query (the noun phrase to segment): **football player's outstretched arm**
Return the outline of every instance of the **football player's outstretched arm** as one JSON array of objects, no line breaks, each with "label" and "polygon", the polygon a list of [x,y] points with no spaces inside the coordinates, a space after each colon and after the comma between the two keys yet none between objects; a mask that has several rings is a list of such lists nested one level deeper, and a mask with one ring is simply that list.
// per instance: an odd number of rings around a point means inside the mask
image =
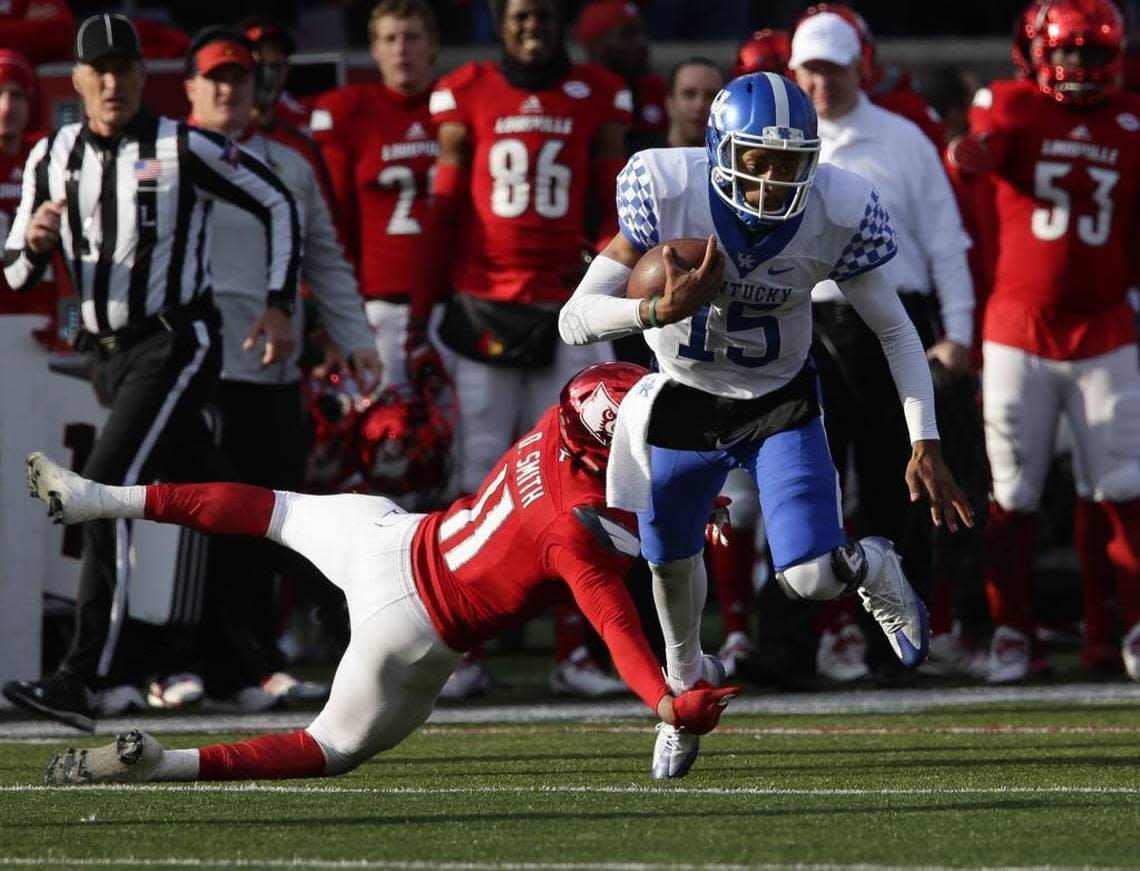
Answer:
[{"label": "football player's outstretched arm", "polygon": [[951,531],[958,531],[959,519],[967,526],[973,526],[973,511],[942,458],[934,408],[933,386],[926,356],[916,331],[884,270],[877,268],[840,282],[839,286],[865,323],[878,335],[901,401],[912,443],[912,455],[906,470],[906,480],[912,503],[925,496],[929,499],[932,520],[936,526],[946,525]]}]

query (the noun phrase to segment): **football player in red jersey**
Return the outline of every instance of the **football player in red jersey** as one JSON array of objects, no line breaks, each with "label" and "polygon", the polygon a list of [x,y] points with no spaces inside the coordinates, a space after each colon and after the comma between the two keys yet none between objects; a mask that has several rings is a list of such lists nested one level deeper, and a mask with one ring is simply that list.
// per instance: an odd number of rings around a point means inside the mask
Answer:
[{"label": "football player in red jersey", "polygon": [[[424,329],[431,306],[446,288],[455,288],[440,327],[441,341],[456,354],[453,369],[459,404],[457,442],[459,492],[472,492],[519,433],[533,425],[569,375],[587,365],[613,357],[609,345],[570,347],[558,340],[557,311],[571,294],[582,271],[581,238],[607,239],[616,229],[615,178],[625,159],[625,136],[630,120],[631,96],[620,78],[602,67],[571,63],[563,43],[562,26],[555,0],[496,0],[495,9],[503,51],[502,61],[466,64],[440,80],[430,98],[432,117],[439,127],[440,154],[435,173],[431,208],[432,278],[420,285],[413,300],[408,346],[409,373],[416,384],[431,383],[436,367]],[[594,694],[621,691],[621,683],[599,672],[586,653],[580,616],[569,610],[557,619],[554,685],[560,691]],[[600,226],[587,227],[590,212]]]},{"label": "football player in red jersey", "polygon": [[[369,23],[371,52],[381,75],[381,83],[348,85],[321,96],[311,118],[312,129],[330,170],[346,248],[356,266],[367,317],[375,333],[385,387],[406,384],[405,348],[410,300],[428,260],[447,255],[425,245],[430,174],[439,150],[428,106],[438,45],[436,18],[424,0],[384,0],[374,7]],[[439,357],[430,353],[434,376],[441,376]]]},{"label": "football player in red jersey", "polygon": [[[619,670],[638,695],[663,720],[698,735],[712,730],[737,687],[715,689],[707,683],[673,697],[642,631],[623,577],[639,546],[635,516],[606,508],[604,475],[619,402],[647,371],[631,364],[607,363],[585,369],[564,386],[560,400],[500,460],[477,491],[443,511],[427,515],[407,514],[386,498],[355,494],[311,496],[235,484],[167,485],[106,487],[64,470],[39,453],[28,458],[29,487],[60,522],[73,523],[96,517],[129,517],[185,525],[210,533],[266,536],[305,555],[346,595],[353,637],[337,669],[328,703],[306,730],[189,750],[163,750],[153,738],[134,731],[97,750],[70,750],[54,759],[45,775],[48,782],[62,784],[158,780],[223,780],[326,776],[343,773],[399,743],[428,718],[442,686],[464,650],[509,628],[568,591],[607,643]],[[720,674],[710,662],[709,678]]]},{"label": "football player in red jersey", "polygon": [[1000,242],[994,284],[983,319],[983,391],[988,453],[993,470],[993,498],[987,530],[991,541],[987,588],[996,631],[991,649],[990,681],[1022,679],[1029,670],[1029,607],[1034,525],[1058,417],[1064,413],[1072,431],[1078,494],[1088,527],[1102,530],[1104,548],[1095,554],[1077,544],[1083,564],[1091,559],[1111,569],[1124,637],[1121,652],[1129,676],[1140,681],[1140,393],[1135,327],[1125,294],[1136,267],[1135,245],[1140,205],[1140,98],[1117,87],[1123,57],[1123,19],[1111,0],[1048,0],[1037,5],[1028,49],[1032,78],[994,83],[975,97],[969,142],[975,168],[993,167]]},{"label": "football player in red jersey", "polygon": [[766,28],[755,32],[739,46],[732,70],[733,77],[756,72],[771,72],[787,76],[789,72],[788,64],[791,52],[790,34],[786,31]]},{"label": "football player in red jersey", "polygon": [[[38,137],[38,78],[33,67],[22,53],[0,48],[0,229],[6,238],[10,220],[20,202],[25,163],[32,146]],[[0,315],[35,313],[56,317],[56,288],[51,282],[45,281],[26,294],[7,293],[7,282],[0,275]]]}]

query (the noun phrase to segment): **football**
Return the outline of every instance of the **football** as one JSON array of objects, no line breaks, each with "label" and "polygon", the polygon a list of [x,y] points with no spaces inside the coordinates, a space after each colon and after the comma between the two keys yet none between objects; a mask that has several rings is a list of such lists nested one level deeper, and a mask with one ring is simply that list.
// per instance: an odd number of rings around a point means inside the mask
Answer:
[{"label": "football", "polygon": [[707,238],[688,237],[675,239],[660,243],[644,253],[635,265],[627,285],[626,297],[640,299],[661,295],[664,291],[666,280],[664,261],[664,248],[667,244],[672,248],[676,262],[684,269],[696,269],[703,261],[707,244]]}]

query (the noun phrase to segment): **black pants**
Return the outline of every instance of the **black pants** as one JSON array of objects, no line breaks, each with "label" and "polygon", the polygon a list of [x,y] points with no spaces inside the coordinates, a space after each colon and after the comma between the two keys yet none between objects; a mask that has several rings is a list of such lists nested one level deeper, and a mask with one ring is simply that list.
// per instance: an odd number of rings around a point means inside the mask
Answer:
[{"label": "black pants", "polygon": [[[83,470],[84,476],[108,485],[146,484],[158,477],[170,481],[233,480],[231,469],[214,442],[203,416],[203,406],[212,398],[220,369],[221,345],[214,318],[207,317],[179,325],[174,332],[158,332],[115,354],[102,352],[93,372],[111,404],[110,413]],[[131,521],[119,519],[84,523],[82,563],[77,601],[75,635],[60,668],[98,686],[110,673],[126,618],[130,583],[129,564]]]}]

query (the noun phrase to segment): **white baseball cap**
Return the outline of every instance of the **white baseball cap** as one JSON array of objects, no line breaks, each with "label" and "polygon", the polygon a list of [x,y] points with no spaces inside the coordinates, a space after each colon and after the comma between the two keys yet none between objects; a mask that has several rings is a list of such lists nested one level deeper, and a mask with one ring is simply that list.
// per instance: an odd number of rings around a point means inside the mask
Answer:
[{"label": "white baseball cap", "polygon": [[852,25],[835,13],[822,12],[808,18],[795,30],[792,41],[789,68],[795,68],[809,61],[825,61],[845,66],[861,55],[861,47],[858,33]]}]

